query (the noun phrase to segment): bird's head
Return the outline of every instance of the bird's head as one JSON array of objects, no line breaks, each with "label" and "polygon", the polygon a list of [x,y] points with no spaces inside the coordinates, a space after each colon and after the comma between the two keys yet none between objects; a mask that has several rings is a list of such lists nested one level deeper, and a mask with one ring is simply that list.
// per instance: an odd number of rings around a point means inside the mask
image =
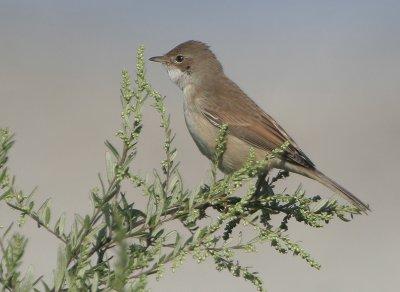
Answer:
[{"label": "bird's head", "polygon": [[210,50],[208,45],[202,42],[190,40],[180,44],[164,55],[150,58],[149,61],[158,62],[164,65],[168,72],[170,79],[175,83],[183,90],[188,84],[200,84],[205,82],[209,83],[220,74],[223,72],[222,66],[212,51]]}]

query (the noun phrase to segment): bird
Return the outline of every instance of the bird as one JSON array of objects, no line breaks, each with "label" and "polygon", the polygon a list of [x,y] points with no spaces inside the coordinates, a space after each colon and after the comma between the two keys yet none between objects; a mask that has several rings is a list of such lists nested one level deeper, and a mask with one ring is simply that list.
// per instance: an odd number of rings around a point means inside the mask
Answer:
[{"label": "bird", "polygon": [[176,84],[183,92],[183,108],[186,125],[194,141],[201,153],[211,160],[213,159],[216,147],[216,142],[222,124],[227,126],[226,148],[219,167],[222,172],[228,174],[240,169],[247,160],[250,149],[253,149],[257,160],[262,160],[275,149],[287,142],[290,144],[285,150],[284,154],[276,156],[269,161],[266,172],[271,169],[279,169],[298,174],[315,180],[334,192],[340,195],[363,212],[370,211],[369,206],[343,187],[317,169],[315,165],[300,148],[287,132],[268,114],[260,107],[235,83],[224,73],[223,66],[212,51],[209,45],[201,41],[189,40],[178,45],[163,55],[152,57],[148,60],[160,63],[165,67],[172,82]]}]

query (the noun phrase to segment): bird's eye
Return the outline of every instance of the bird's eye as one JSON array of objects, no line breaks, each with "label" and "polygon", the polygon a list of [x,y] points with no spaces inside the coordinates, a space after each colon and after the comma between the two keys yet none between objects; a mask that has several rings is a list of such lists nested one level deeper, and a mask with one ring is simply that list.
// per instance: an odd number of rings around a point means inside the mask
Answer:
[{"label": "bird's eye", "polygon": [[176,56],[175,60],[177,63],[181,63],[183,61],[184,57],[181,55],[177,55],[179,56]]}]

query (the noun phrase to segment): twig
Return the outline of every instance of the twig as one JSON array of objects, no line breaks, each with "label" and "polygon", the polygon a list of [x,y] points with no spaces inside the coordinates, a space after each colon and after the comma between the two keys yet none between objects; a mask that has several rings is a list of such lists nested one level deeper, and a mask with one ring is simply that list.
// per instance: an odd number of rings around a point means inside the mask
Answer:
[{"label": "twig", "polygon": [[16,210],[20,211],[22,214],[27,215],[37,223],[39,227],[42,227],[52,234],[57,238],[60,240],[65,244],[67,243],[67,240],[63,237],[55,232],[45,224],[35,215],[26,211],[25,209],[13,204],[9,202],[7,202],[7,205]]}]

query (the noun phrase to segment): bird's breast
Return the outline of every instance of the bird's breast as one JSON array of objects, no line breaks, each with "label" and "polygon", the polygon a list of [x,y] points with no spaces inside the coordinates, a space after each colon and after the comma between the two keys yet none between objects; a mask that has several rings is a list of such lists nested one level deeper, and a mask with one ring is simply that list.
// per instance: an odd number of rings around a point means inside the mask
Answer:
[{"label": "bird's breast", "polygon": [[218,133],[217,128],[208,122],[207,120],[201,112],[196,106],[194,102],[190,96],[185,95],[184,104],[184,115],[186,124],[189,131],[192,137],[199,149],[204,155],[210,159],[212,159],[215,147],[215,141],[217,137]]}]

